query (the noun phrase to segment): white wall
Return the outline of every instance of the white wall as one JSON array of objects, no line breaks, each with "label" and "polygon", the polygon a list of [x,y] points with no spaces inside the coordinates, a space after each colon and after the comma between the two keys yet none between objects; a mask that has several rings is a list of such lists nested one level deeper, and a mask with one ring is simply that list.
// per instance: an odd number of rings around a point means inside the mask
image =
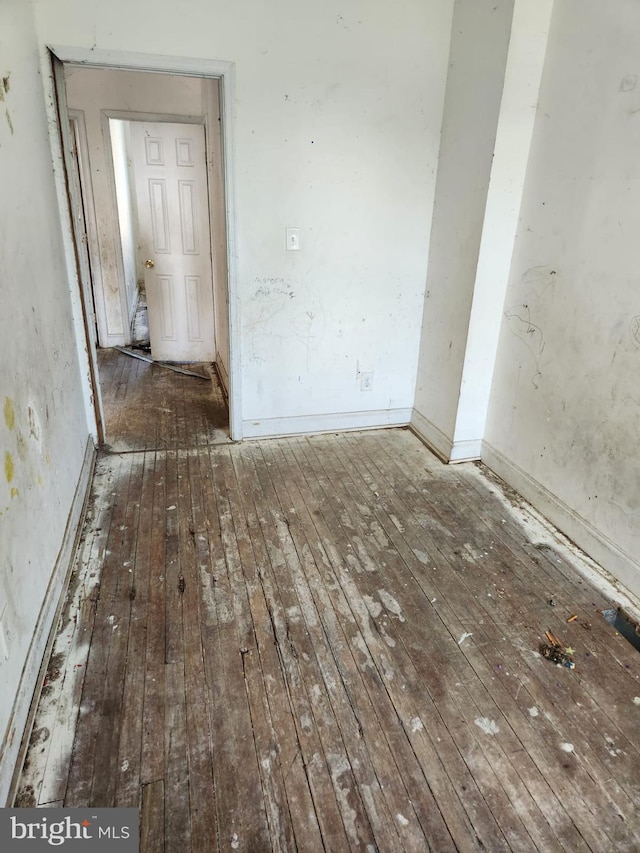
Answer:
[{"label": "white wall", "polygon": [[474,285],[502,92],[514,0],[456,0],[453,15],[448,73],[438,168],[415,399],[414,426],[443,456],[448,458],[453,437]]},{"label": "white wall", "polygon": [[[410,0],[393,4],[376,0],[306,4],[285,0],[267,4],[254,0],[235,5],[219,0],[174,4],[135,0],[48,0],[37,5],[40,40],[47,43],[231,61],[235,63],[235,202],[237,233],[236,292],[242,321],[242,418],[247,435],[408,419],[413,401],[430,226],[452,10],[452,0]],[[300,227],[302,249],[297,253],[285,252],[285,226]],[[360,392],[360,371],[373,371],[373,390]]]},{"label": "white wall", "polygon": [[110,152],[105,139],[104,110],[201,116],[201,85],[200,80],[166,75],[101,70],[78,67],[66,67],[65,72],[68,108],[84,112],[92,186],[95,203],[96,233],[89,233],[89,245],[92,262],[99,344],[104,347],[130,343],[130,304],[124,284],[125,272],[120,244],[117,206],[112,181],[113,169]]},{"label": "white wall", "polygon": [[0,384],[0,443],[2,459],[0,482],[0,619],[9,657],[0,649],[0,803],[4,803],[53,613],[64,577],[64,564],[54,573],[85,455],[88,434],[72,317],[72,309],[54,178],[32,8],[25,0],[6,0],[0,6],[0,32],[12,34],[3,40],[1,75],[4,79],[0,101],[0,253],[2,260],[2,306],[0,317],[0,362],[3,366]]},{"label": "white wall", "polygon": [[555,5],[520,223],[506,299],[487,428],[484,458],[635,592],[640,592],[640,393],[640,253],[640,53],[640,5],[634,0],[563,0]]}]

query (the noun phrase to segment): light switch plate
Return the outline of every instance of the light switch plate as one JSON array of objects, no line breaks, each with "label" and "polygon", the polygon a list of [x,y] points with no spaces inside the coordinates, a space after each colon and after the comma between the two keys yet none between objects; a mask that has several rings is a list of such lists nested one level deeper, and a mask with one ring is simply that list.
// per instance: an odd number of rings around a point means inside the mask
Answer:
[{"label": "light switch plate", "polygon": [[296,251],[300,250],[300,229],[296,227],[286,227],[286,251]]}]

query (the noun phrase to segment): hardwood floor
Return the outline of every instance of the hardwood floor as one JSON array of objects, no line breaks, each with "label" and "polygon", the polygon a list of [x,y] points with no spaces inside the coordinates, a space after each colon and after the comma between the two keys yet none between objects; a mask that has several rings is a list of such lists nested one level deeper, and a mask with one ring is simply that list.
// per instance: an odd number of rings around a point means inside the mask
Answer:
[{"label": "hardwood floor", "polygon": [[[532,543],[494,481],[476,465],[443,466],[406,429],[211,446],[201,445],[100,456],[86,524],[37,715],[18,800],[19,805],[140,806],[144,851],[438,851],[637,851],[640,847],[640,656],[600,615],[608,603],[579,576],[552,537]],[[549,629],[574,650],[575,670],[556,667],[537,652]]]},{"label": "hardwood floor", "polygon": [[105,424],[106,442],[112,452],[129,452],[139,450],[172,449],[229,442],[228,423],[228,412],[222,388],[214,369],[207,365],[179,365],[202,375],[202,378],[175,371],[161,364],[144,361],[113,348],[98,350],[98,360]]}]

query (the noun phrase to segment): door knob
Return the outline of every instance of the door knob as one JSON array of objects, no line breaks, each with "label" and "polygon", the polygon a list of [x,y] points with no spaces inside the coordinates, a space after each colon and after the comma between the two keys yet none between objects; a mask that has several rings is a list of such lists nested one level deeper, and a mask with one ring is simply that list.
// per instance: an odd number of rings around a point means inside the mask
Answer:
[{"label": "door knob", "polygon": [[154,261],[150,259],[147,259],[145,262],[145,267],[149,269],[153,268],[154,266]]}]

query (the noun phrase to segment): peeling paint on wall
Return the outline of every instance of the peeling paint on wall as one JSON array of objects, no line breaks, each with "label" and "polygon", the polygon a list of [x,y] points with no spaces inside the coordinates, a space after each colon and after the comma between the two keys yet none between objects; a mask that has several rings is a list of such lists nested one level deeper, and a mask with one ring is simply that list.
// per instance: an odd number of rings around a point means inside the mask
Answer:
[{"label": "peeling paint on wall", "polygon": [[34,409],[30,406],[28,406],[28,415],[29,433],[30,437],[39,442],[40,436],[40,429],[38,424],[36,415]]}]

